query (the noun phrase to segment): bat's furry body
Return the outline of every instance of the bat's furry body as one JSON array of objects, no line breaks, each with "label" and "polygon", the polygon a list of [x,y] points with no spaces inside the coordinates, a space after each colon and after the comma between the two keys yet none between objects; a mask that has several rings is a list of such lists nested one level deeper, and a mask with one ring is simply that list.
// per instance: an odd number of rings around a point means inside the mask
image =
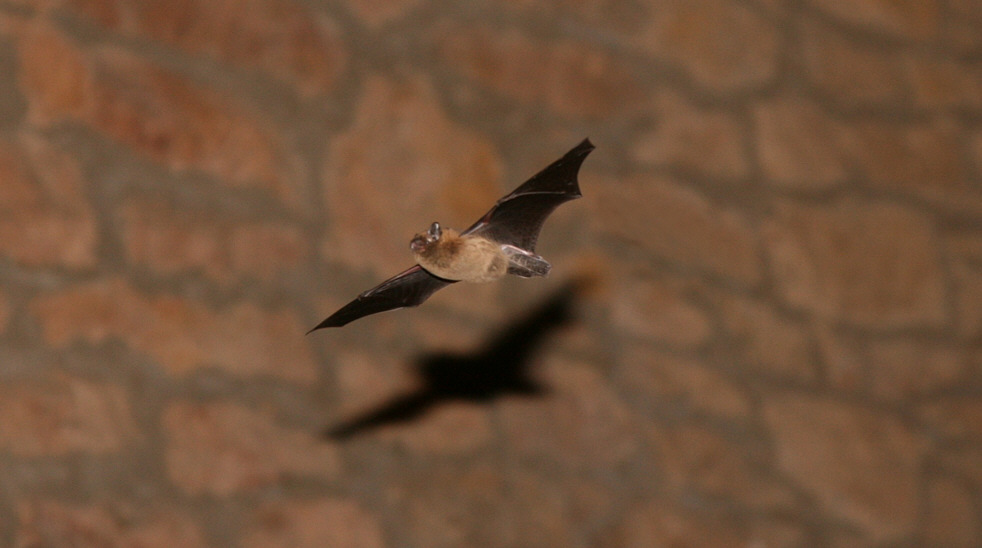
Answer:
[{"label": "bat's furry body", "polygon": [[417,234],[409,245],[418,264],[365,292],[324,320],[311,331],[326,327],[339,327],[364,316],[401,307],[418,306],[437,290],[457,281],[490,282],[509,274],[525,277],[544,276],[550,271],[550,264],[535,253],[535,245],[543,223],[550,213],[562,203],[581,197],[577,179],[579,169],[584,159],[595,147],[586,139],[561,158],[554,162],[496,203],[489,212],[461,234],[434,223],[427,232]]}]

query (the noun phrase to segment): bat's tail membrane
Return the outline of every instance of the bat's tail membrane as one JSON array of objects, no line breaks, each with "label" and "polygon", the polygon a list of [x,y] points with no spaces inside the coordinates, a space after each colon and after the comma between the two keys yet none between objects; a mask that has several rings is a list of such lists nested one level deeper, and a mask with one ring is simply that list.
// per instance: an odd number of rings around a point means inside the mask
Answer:
[{"label": "bat's tail membrane", "polygon": [[527,278],[547,276],[551,269],[550,263],[540,256],[512,245],[502,245],[501,248],[509,261],[507,273]]}]

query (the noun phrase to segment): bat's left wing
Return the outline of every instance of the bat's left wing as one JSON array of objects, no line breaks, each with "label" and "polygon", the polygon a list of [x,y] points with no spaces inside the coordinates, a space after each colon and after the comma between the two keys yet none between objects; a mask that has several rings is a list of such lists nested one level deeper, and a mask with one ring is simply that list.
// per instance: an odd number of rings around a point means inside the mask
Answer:
[{"label": "bat's left wing", "polygon": [[418,306],[438,290],[454,282],[434,276],[421,267],[416,265],[385,281],[374,288],[364,292],[355,299],[334,313],[308,332],[327,327],[339,327],[365,316],[393,309]]},{"label": "bat's left wing", "polygon": [[588,139],[584,139],[581,143],[497,202],[487,214],[461,234],[478,235],[503,244],[509,244],[533,253],[542,226],[545,220],[554,209],[567,201],[581,197],[577,176],[582,163],[588,154],[595,148]]}]

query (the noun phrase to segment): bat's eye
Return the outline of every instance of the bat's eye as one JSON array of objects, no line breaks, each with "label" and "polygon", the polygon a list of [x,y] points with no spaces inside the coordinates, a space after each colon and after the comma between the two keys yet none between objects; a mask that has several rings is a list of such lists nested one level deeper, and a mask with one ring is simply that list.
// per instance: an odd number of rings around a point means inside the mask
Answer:
[{"label": "bat's eye", "polygon": [[442,234],[442,231],[439,222],[433,222],[430,227],[427,234],[431,240],[439,240]]}]

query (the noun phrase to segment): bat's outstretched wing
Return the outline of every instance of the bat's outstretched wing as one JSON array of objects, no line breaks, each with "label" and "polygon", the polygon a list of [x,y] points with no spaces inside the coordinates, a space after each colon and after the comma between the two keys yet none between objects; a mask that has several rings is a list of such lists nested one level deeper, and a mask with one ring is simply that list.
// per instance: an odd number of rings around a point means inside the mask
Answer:
[{"label": "bat's outstretched wing", "polygon": [[398,308],[418,306],[438,290],[454,282],[437,277],[416,265],[389,279],[362,294],[327,318],[307,333],[326,327],[339,327],[364,316]]},{"label": "bat's outstretched wing", "polygon": [[580,168],[587,155],[595,148],[589,140],[585,139],[562,157],[535,175],[512,192],[498,201],[486,215],[462,233],[478,235],[503,244],[508,244],[533,252],[543,223],[555,208],[567,201],[581,197],[577,177]]}]

